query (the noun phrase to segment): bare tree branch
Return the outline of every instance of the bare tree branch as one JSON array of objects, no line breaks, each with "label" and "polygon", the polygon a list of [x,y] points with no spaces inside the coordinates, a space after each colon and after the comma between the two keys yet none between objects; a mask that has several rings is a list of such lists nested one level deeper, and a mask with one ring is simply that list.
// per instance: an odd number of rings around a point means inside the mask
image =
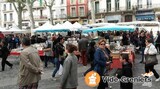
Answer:
[{"label": "bare tree branch", "polygon": [[46,0],[44,0],[46,6],[50,6],[48,5]]},{"label": "bare tree branch", "polygon": [[18,10],[15,4],[15,2],[12,3],[17,13],[18,13]]},{"label": "bare tree branch", "polygon": [[52,0],[51,4],[51,8],[53,5],[55,0]]},{"label": "bare tree branch", "polygon": [[31,2],[31,6],[33,6],[33,3],[37,0],[32,0]]},{"label": "bare tree branch", "polygon": [[48,2],[45,0],[44,1],[46,6],[51,7],[53,6],[55,0],[51,0],[51,4],[50,5],[46,3]]}]

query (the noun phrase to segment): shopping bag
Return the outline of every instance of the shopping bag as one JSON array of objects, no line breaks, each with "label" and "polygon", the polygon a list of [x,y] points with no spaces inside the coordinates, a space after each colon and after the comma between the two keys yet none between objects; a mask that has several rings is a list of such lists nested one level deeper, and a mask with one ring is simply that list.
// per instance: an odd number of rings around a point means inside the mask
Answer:
[{"label": "shopping bag", "polygon": [[62,75],[63,70],[63,66],[61,64],[58,72],[59,75]]}]

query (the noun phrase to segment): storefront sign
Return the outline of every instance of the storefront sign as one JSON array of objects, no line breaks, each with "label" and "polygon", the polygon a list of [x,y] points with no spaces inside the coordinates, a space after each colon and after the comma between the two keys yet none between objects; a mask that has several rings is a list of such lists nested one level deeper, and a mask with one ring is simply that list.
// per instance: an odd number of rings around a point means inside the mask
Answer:
[{"label": "storefront sign", "polygon": [[136,14],[136,20],[141,21],[150,21],[155,20],[155,15],[153,10],[145,10],[143,11],[137,11]]},{"label": "storefront sign", "polygon": [[155,19],[155,15],[136,15],[136,20],[141,21],[151,21]]},{"label": "storefront sign", "polygon": [[118,23],[116,22],[121,22],[121,15],[113,15],[111,16],[107,16],[105,17],[107,21],[107,22]]}]

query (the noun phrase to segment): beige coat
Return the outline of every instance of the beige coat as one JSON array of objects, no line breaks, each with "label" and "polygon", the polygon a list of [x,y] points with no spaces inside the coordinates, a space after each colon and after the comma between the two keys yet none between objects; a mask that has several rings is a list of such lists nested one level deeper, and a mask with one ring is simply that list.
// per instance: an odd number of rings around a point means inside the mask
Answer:
[{"label": "beige coat", "polygon": [[21,53],[20,56],[20,64],[19,69],[20,67],[19,73],[19,77],[18,82],[20,86],[24,86],[29,84],[38,82],[41,78],[41,73],[39,72],[41,72],[43,67],[42,64],[41,60],[38,53],[38,52],[39,51],[34,48],[30,46],[30,47],[25,48]]}]

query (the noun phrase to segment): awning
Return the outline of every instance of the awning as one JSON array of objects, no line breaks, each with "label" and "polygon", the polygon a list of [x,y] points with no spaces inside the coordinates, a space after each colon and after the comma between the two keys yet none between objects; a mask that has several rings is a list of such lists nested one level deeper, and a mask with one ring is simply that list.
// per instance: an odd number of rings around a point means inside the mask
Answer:
[{"label": "awning", "polygon": [[141,21],[146,21],[144,20],[148,21],[153,20],[155,19],[155,15],[136,15],[136,20]]},{"label": "awning", "polygon": [[94,28],[89,29],[85,30],[83,30],[83,33],[93,32],[102,31],[134,31],[135,27],[136,26],[122,26],[116,25],[118,26],[106,26]]}]

